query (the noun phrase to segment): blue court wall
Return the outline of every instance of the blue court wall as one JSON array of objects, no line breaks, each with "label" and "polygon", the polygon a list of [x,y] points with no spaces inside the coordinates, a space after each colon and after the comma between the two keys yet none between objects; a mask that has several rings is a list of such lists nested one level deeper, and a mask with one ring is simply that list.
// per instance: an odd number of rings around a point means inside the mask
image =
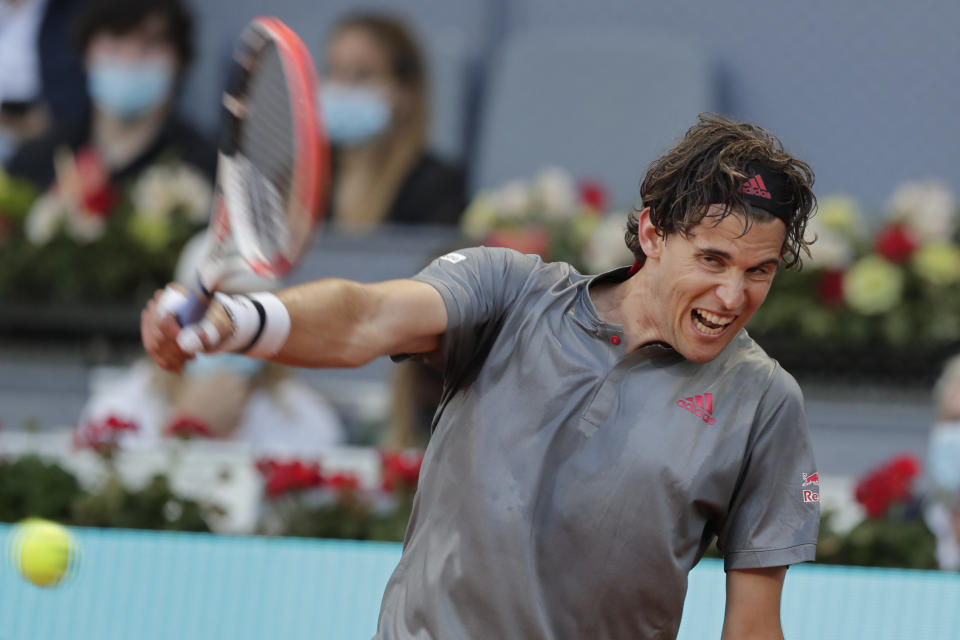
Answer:
[{"label": "blue court wall", "polygon": [[[82,553],[75,571],[58,589],[41,589],[26,582],[13,570],[8,553],[0,554],[0,640],[271,640],[277,638],[364,640],[374,634],[381,593],[400,555],[400,545],[394,544],[95,529],[74,529]],[[804,565],[789,570],[784,594],[783,624],[786,637],[825,640],[954,640],[960,627],[960,574]],[[720,561],[704,560],[691,574],[680,640],[719,638],[724,604],[724,575]],[[8,549],[11,527],[0,524],[0,542]]]}]

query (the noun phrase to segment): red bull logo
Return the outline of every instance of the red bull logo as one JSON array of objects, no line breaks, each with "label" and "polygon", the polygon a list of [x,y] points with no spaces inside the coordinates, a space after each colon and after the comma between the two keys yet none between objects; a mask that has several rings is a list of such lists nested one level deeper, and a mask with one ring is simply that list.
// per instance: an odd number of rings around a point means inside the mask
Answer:
[{"label": "red bull logo", "polygon": [[[815,472],[809,475],[805,473],[801,474],[803,480],[801,488],[816,484],[819,490],[819,472]],[[811,489],[803,489],[802,491],[803,501],[806,503],[819,502],[819,492]]]},{"label": "red bull logo", "polygon": [[819,486],[819,474],[820,473],[816,472],[808,476],[806,473],[802,474],[803,480],[802,487],[810,486],[808,485],[815,484]]}]

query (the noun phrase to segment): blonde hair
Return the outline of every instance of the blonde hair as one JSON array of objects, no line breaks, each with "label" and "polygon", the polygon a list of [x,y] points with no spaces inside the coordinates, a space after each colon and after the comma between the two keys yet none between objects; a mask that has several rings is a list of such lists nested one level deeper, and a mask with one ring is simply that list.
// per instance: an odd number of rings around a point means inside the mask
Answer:
[{"label": "blonde hair", "polygon": [[384,153],[377,154],[372,174],[377,177],[362,196],[336,212],[337,222],[346,228],[362,229],[372,227],[384,221],[403,182],[424,148],[429,120],[429,91],[424,58],[417,42],[409,28],[398,19],[380,13],[355,13],[340,21],[333,31],[334,35],[354,28],[368,33],[388,57],[392,76],[411,97],[410,111],[403,122],[394,124],[384,143]]}]

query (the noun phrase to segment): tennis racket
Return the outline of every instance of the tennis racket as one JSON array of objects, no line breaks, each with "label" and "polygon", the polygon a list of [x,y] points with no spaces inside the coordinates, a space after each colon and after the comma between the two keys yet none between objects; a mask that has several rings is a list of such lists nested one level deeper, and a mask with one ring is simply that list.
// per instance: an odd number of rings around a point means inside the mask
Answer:
[{"label": "tennis racket", "polygon": [[228,277],[240,271],[251,270],[261,277],[276,279],[287,273],[307,246],[311,231],[317,224],[329,184],[329,149],[326,134],[316,107],[318,82],[310,54],[300,38],[276,17],[257,17],[245,28],[235,51],[223,99],[223,123],[219,142],[217,173],[211,218],[206,236],[204,257],[198,270],[196,286],[176,315],[181,327],[201,320],[214,294]]}]

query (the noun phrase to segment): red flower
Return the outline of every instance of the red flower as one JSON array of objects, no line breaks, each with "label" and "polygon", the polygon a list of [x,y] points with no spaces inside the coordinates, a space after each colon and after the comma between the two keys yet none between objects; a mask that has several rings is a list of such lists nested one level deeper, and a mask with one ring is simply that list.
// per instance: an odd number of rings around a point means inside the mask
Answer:
[{"label": "red flower", "polygon": [[93,192],[85,192],[83,199],[83,207],[85,211],[99,218],[107,218],[117,199],[117,192],[108,186],[106,188]]},{"label": "red flower", "polygon": [[58,182],[54,187],[85,212],[100,218],[107,217],[118,198],[118,194],[111,184],[109,170],[94,147],[84,147],[76,152],[71,161],[63,165],[58,165]]},{"label": "red flower", "polygon": [[876,252],[893,263],[902,263],[908,261],[919,244],[904,226],[897,224],[893,224],[884,229],[876,236],[875,247]]},{"label": "red flower", "polygon": [[310,463],[306,464],[298,460],[286,462],[270,459],[262,459],[256,462],[257,469],[266,477],[266,491],[269,496],[274,497],[281,495],[293,490],[299,490],[322,485],[323,481],[318,463]]},{"label": "red flower", "polygon": [[325,487],[326,486],[337,491],[351,490],[350,491],[356,490],[359,486],[359,480],[355,474],[349,473],[336,473],[323,479]]},{"label": "red flower", "polygon": [[399,487],[403,488],[416,489],[423,458],[421,453],[397,452],[381,452],[382,464],[381,473],[383,490],[390,492]]},{"label": "red flower", "polygon": [[525,254],[536,254],[548,260],[551,243],[549,233],[542,227],[527,227],[517,230],[501,229],[493,231],[485,238],[484,244],[489,247],[503,247],[510,248]]},{"label": "red flower", "polygon": [[882,518],[894,503],[905,501],[911,498],[913,490],[913,481],[919,476],[921,469],[919,461],[913,456],[909,454],[902,454],[893,458],[882,466],[873,470],[858,482],[855,491],[856,500],[863,506],[870,518]]},{"label": "red flower", "polygon": [[825,306],[835,306],[842,305],[844,301],[843,292],[843,285],[845,273],[841,271],[826,270],[820,276],[817,285],[817,294],[821,304]]},{"label": "red flower", "polygon": [[606,210],[608,203],[608,194],[605,186],[602,182],[595,180],[581,180],[578,185],[579,194],[581,203],[585,205],[596,212],[602,212]]},{"label": "red flower", "polygon": [[105,453],[111,451],[117,446],[120,435],[124,432],[133,432],[139,429],[137,423],[112,414],[106,418],[97,420],[89,420],[77,426],[74,432],[73,445],[76,449],[89,448],[100,453]]},{"label": "red flower", "polygon": [[194,437],[203,437],[207,438],[212,437],[212,432],[208,424],[204,421],[193,416],[185,415],[181,415],[168,425],[167,430],[167,435],[187,439]]}]

